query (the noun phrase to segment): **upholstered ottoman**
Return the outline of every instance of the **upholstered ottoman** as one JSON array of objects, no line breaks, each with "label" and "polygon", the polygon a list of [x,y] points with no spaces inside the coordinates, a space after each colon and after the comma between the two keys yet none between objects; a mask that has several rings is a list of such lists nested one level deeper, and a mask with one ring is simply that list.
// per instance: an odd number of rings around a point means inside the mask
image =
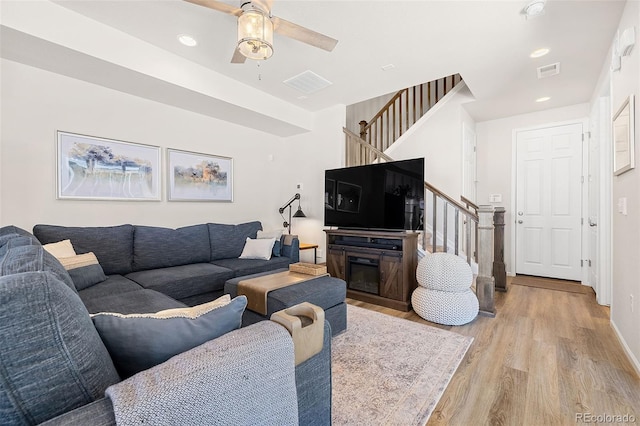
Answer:
[{"label": "upholstered ottoman", "polygon": [[[343,280],[327,276],[322,276],[268,292],[267,300],[267,315],[262,315],[248,309],[244,311],[242,326],[249,325],[269,318],[273,313],[290,307],[303,302],[309,302],[322,308],[325,312],[325,318],[330,323],[333,336],[345,330],[347,326],[346,305],[346,284]],[[239,281],[286,271],[288,269],[278,269],[278,270],[238,277],[226,281],[224,288],[224,293],[230,294],[232,298],[237,296]]]},{"label": "upholstered ottoman", "polygon": [[463,325],[473,320],[479,312],[479,306],[477,298],[471,289],[472,279],[472,272],[470,266],[461,257],[448,253],[436,253],[425,256],[419,263],[416,274],[419,286],[415,289],[412,295],[412,303],[414,311],[421,317],[429,321],[446,325]]}]

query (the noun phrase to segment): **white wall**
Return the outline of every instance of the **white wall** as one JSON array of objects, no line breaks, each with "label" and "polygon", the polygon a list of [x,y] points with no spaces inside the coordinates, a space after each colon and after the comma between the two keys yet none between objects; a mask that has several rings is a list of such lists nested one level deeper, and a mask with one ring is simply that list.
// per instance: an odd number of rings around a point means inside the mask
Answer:
[{"label": "white wall", "polygon": [[[328,148],[335,153],[334,141],[326,128],[341,130],[344,119],[344,109],[338,124],[318,122],[322,129],[317,138],[313,132],[296,137],[299,145],[285,139],[56,74],[9,61],[2,60],[2,121],[0,155],[0,225],[13,224],[29,230],[37,223],[86,226],[109,225],[128,223],[173,227],[204,222],[238,223],[250,220],[261,220],[265,229],[282,227],[278,209],[293,193],[292,178],[309,181],[323,173],[323,166],[309,151],[315,142],[329,144]],[[164,149],[168,147],[232,157],[234,161],[234,203],[193,202],[168,202],[163,190],[163,201],[156,202],[59,200],[55,198],[56,130],[60,130],[158,146]],[[296,175],[291,174],[292,164],[300,172]],[[303,145],[307,151],[302,155]]]},{"label": "white wall", "polygon": [[477,204],[489,204],[489,194],[502,194],[502,203],[494,204],[505,207],[505,261],[508,274],[514,274],[515,264],[510,255],[512,251],[511,243],[514,215],[511,211],[512,197],[512,174],[514,149],[513,130],[573,120],[580,120],[589,116],[589,105],[585,103],[566,107],[553,109],[488,121],[476,123],[477,147],[477,174],[478,178],[477,191]]},{"label": "white wall", "polygon": [[[317,113],[314,125],[314,132],[310,134],[290,137],[284,140],[284,152],[283,157],[287,165],[284,169],[283,186],[287,192],[280,202],[283,204],[298,191],[301,195],[301,206],[307,218],[301,219],[292,219],[292,233],[297,234],[302,242],[318,244],[318,262],[325,262],[326,243],[324,230],[324,170],[344,167],[344,134],[341,128],[345,126],[345,105],[338,105]],[[313,262],[313,251],[301,252],[301,261]],[[303,183],[302,191],[296,189],[296,183]]]},{"label": "white wall", "polygon": [[[640,251],[640,101],[640,39],[637,34],[640,30],[640,2],[628,0],[618,28],[620,32],[631,26],[635,26],[636,34],[636,43],[631,55],[622,59],[621,70],[611,73],[611,90],[612,114],[616,112],[625,99],[631,94],[635,94],[635,160],[636,168],[621,175],[613,177],[612,212],[613,225],[612,234],[613,245],[612,264],[613,277],[612,284],[611,321],[633,359],[636,368],[640,375],[640,334],[637,329],[640,322],[640,263],[637,258]],[[618,212],[617,203],[620,198],[626,198],[628,214],[624,215]],[[604,63],[605,68],[609,68],[609,60]],[[631,294],[635,301],[631,306]],[[598,94],[602,88],[596,88]]]}]

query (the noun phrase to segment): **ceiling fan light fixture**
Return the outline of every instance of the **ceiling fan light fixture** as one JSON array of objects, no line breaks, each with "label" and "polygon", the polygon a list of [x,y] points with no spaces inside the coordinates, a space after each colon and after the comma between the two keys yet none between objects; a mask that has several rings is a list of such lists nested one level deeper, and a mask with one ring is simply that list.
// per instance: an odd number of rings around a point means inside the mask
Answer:
[{"label": "ceiling fan light fixture", "polygon": [[272,56],[273,52],[273,24],[268,15],[261,10],[256,8],[249,2],[247,7],[238,18],[237,22],[238,26],[238,49],[246,58],[257,60],[265,60]]}]

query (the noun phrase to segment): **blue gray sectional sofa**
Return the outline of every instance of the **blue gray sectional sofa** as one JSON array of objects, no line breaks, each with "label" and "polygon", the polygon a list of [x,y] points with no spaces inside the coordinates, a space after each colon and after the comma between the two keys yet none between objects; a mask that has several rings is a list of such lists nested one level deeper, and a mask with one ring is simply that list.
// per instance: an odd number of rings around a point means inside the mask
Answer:
[{"label": "blue gray sectional sofa", "polygon": [[158,227],[131,225],[124,225],[108,227],[71,227],[48,225],[36,225],[32,232],[43,245],[69,239],[77,253],[94,252],[108,279],[87,288],[78,289],[80,296],[90,313],[118,310],[122,313],[137,313],[140,305],[158,310],[174,307],[176,300],[190,307],[213,300],[223,294],[225,282],[230,278],[278,269],[299,261],[299,243],[296,237],[285,245],[286,235],[281,238],[282,247],[280,256],[272,256],[271,260],[249,259],[239,259],[247,237],[256,238],[258,230],[262,229],[261,222],[256,221],[235,225],[208,223],[173,229]]},{"label": "blue gray sectional sofa", "polygon": [[[33,234],[13,226],[0,227],[0,424],[95,425],[115,425],[114,407],[104,393],[109,386],[134,380],[145,371],[126,379],[120,374],[91,319],[90,313],[115,312],[123,314],[157,312],[165,309],[184,308],[211,301],[222,295],[225,281],[233,277],[279,269],[298,260],[298,242],[296,238],[283,238],[281,254],[268,260],[239,259],[246,237],[254,238],[261,225],[258,221],[238,225],[204,224],[175,229],[129,225],[89,228],[36,225]],[[321,352],[295,367],[295,392],[299,425],[322,425],[331,423],[331,364],[330,355],[331,333],[329,323],[325,321],[324,344]],[[70,239],[76,253],[94,252],[105,275],[96,284],[83,282],[79,289],[59,261],[43,249],[40,245]],[[263,331],[271,324],[262,323],[240,328],[210,342],[234,335],[225,341],[246,349],[270,334]],[[164,367],[168,362],[153,367],[153,378],[175,377],[175,368]],[[196,348],[173,357],[187,365]],[[236,366],[250,361],[240,358],[226,360]]]}]

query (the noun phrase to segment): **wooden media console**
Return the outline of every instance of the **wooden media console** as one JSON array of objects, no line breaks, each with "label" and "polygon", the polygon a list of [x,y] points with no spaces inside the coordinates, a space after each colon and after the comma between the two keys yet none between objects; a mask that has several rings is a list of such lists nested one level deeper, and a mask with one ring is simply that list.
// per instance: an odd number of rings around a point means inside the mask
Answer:
[{"label": "wooden media console", "polygon": [[409,311],[411,307],[411,294],[417,286],[416,278],[417,258],[417,240],[419,234],[414,232],[370,231],[337,229],[325,231],[327,235],[327,271],[332,276],[344,280],[347,284],[347,297],[403,311]]}]

